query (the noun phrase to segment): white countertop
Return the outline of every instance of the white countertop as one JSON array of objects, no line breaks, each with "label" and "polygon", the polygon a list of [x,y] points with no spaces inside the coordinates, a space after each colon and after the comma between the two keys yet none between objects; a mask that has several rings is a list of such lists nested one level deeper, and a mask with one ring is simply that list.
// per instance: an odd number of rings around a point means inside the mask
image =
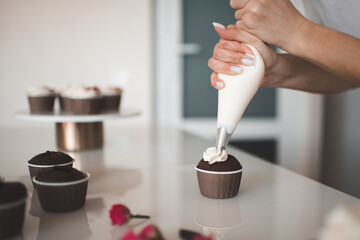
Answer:
[{"label": "white countertop", "polygon": [[[201,232],[211,229],[224,237],[220,239],[269,240],[297,240],[314,239],[326,216],[331,210],[340,205],[360,204],[360,200],[350,196],[233,148],[229,147],[227,151],[239,159],[244,169],[239,195],[234,198],[226,200],[216,200],[204,198],[199,192],[194,165],[202,158],[202,151],[213,143],[174,129],[123,128],[105,129],[105,147],[101,150],[69,153],[75,158],[75,167],[91,173],[92,177],[89,183],[87,199],[84,208],[73,213],[55,214],[43,212],[35,195],[32,199],[33,191],[26,163],[33,156],[47,150],[56,150],[54,132],[51,127],[44,129],[0,130],[0,175],[4,175],[7,181],[19,180],[25,183],[29,192],[23,235],[24,239],[118,239],[133,226],[137,231],[149,222],[158,226],[166,239],[179,239],[178,230],[185,229]],[[126,226],[112,226],[108,212],[112,205],[118,203],[126,204],[134,214],[146,214],[151,216],[150,220],[144,222],[133,220]]]}]

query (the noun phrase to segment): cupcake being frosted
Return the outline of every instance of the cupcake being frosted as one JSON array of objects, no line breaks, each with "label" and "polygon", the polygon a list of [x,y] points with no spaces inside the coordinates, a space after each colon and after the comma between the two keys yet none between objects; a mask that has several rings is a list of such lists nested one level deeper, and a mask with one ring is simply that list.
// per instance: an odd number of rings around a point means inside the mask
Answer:
[{"label": "cupcake being frosted", "polygon": [[[208,148],[203,155],[203,158],[196,167],[200,191],[204,196],[212,198],[230,198],[236,196],[239,190],[242,173],[242,166],[234,156],[226,154],[225,149],[245,110],[251,100],[257,91],[263,77],[265,68],[263,60],[259,52],[252,46],[245,44],[244,45],[252,53],[250,56],[254,63],[250,66],[239,66],[241,73],[236,75],[219,74],[218,76],[223,82],[224,87],[218,91],[217,129],[216,142],[216,147]],[[218,28],[222,24],[215,23]]]},{"label": "cupcake being frosted", "polygon": [[195,168],[197,172],[198,181],[201,194],[206,197],[219,199],[223,199],[235,197],[238,193],[240,185],[242,173],[242,167],[240,163],[233,155],[227,154],[225,150],[221,151],[218,155],[215,147],[210,147],[203,153],[203,157],[200,161]]}]

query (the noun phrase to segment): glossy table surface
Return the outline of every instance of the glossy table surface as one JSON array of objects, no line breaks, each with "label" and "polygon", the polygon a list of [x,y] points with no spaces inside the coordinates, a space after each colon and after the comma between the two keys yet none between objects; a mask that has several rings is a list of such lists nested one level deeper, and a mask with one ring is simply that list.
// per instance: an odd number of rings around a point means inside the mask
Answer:
[{"label": "glossy table surface", "polygon": [[[157,225],[166,239],[180,239],[178,233],[181,228],[203,233],[213,233],[214,239],[275,240],[294,240],[315,239],[318,232],[329,212],[339,205],[347,205],[360,204],[360,200],[330,188],[273,164],[269,163],[236,149],[229,147],[227,151],[237,157],[244,169],[239,195],[234,198],[226,200],[216,200],[203,197],[199,192],[194,165],[201,159],[203,150],[214,143],[175,129],[161,129],[118,127],[105,129],[105,147],[101,150],[68,153],[75,159],[75,167],[91,174],[85,206],[80,210],[71,213],[53,214],[42,211],[37,196],[31,184],[26,163],[33,156],[47,150],[56,150],[55,143],[54,130],[50,127],[39,129],[0,129],[0,175],[4,175],[7,181],[18,180],[26,184],[29,192],[23,232],[19,239],[119,239],[132,227],[136,232],[149,223]],[[131,220],[126,226],[112,226],[108,212],[112,205],[118,203],[126,204],[133,213],[151,215],[150,221]]]}]

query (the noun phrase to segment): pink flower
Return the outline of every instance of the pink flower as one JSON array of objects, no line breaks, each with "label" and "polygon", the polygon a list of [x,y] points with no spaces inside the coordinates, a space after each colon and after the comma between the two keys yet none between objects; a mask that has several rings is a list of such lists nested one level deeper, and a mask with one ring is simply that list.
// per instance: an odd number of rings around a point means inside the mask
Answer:
[{"label": "pink flower", "polygon": [[149,216],[141,215],[132,215],[129,209],[125,205],[121,204],[114,204],[109,212],[109,214],[113,225],[121,225],[119,226],[126,224],[132,218],[141,218],[146,219],[150,218]]},{"label": "pink flower", "polygon": [[121,240],[141,240],[137,237],[139,236],[136,236],[133,230],[130,230],[127,234],[122,237]]},{"label": "pink flower", "polygon": [[165,239],[163,238],[161,233],[157,227],[151,224],[149,224],[144,227],[138,235],[135,234],[133,230],[131,230],[120,239],[122,240],[161,240]]},{"label": "pink flower", "polygon": [[163,239],[159,230],[157,227],[151,224],[148,224],[150,225],[145,226],[141,231],[139,235],[140,238],[148,240],[154,240]]},{"label": "pink flower", "polygon": [[129,209],[124,205],[120,204],[114,204],[109,212],[112,223],[114,225],[116,224],[121,226],[128,222],[131,218],[131,214]]}]

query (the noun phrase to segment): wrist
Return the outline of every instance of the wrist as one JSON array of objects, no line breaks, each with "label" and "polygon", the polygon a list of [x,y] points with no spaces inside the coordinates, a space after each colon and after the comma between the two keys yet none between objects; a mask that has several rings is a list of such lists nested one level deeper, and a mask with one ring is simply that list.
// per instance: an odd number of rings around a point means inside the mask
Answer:
[{"label": "wrist", "polygon": [[315,30],[317,24],[314,23],[310,21],[303,17],[298,21],[298,23],[296,29],[290,34],[290,38],[287,42],[286,46],[283,49],[289,53],[296,56],[302,56],[302,54],[307,50],[305,49],[309,47],[309,41],[311,37],[312,37]]},{"label": "wrist", "polygon": [[264,80],[262,84],[262,87],[281,87],[285,84],[284,83],[289,76],[288,77],[289,72],[287,71],[288,67],[287,59],[286,59],[289,54],[276,54],[276,59],[271,67],[267,68],[265,74]]}]

